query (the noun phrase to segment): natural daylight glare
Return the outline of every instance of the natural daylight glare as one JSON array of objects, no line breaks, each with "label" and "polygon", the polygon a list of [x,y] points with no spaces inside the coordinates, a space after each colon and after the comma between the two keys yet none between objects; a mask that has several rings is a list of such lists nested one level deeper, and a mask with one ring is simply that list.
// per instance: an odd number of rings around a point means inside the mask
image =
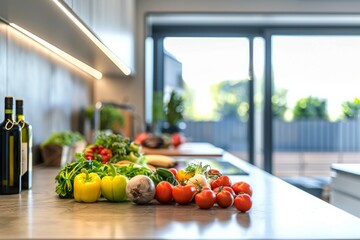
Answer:
[{"label": "natural daylight glare", "polygon": [[311,96],[327,100],[327,108],[330,120],[337,120],[341,114],[341,106],[344,101],[353,101],[355,97],[359,97],[360,77],[359,59],[360,53],[360,37],[350,36],[275,36],[272,38],[273,68],[273,72],[275,89],[287,89],[287,105],[293,107],[300,98]]},{"label": "natural daylight glare", "polygon": [[[289,110],[293,108],[299,99],[310,96],[325,99],[327,104],[327,110],[330,120],[336,120],[340,118],[342,102],[352,101],[359,96],[360,69],[357,61],[360,55],[360,37],[352,36],[272,36],[272,67],[275,91],[282,89],[287,89],[286,99]],[[183,78],[188,88],[197,91],[192,103],[197,114],[204,119],[211,118],[216,104],[212,98],[210,88],[215,83],[227,80],[236,80],[240,81],[248,79],[249,53],[249,44],[247,38],[217,38],[167,37],[164,42],[165,49],[174,56],[182,63],[183,71]],[[255,62],[254,67],[263,66],[263,59],[259,58],[261,62]],[[287,120],[292,120],[289,115]]]},{"label": "natural daylight glare", "polygon": [[172,37],[165,39],[164,44],[165,50],[177,58],[176,59],[182,63],[182,76],[188,88],[196,92],[194,101],[192,102],[194,109],[199,117],[203,119],[211,119],[215,110],[215,103],[211,95],[211,86],[222,81],[229,80],[239,81],[248,79],[249,52],[248,39],[244,38],[176,38]]}]

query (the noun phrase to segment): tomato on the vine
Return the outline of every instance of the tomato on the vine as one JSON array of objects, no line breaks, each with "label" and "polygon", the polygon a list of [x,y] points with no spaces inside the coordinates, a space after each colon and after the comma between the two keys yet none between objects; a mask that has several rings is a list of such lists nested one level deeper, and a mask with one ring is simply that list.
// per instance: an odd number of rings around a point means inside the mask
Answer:
[{"label": "tomato on the vine", "polygon": [[231,186],[232,184],[231,180],[228,175],[223,175],[219,177],[215,180],[211,182],[211,188],[214,189],[218,187],[225,186]]},{"label": "tomato on the vine", "polygon": [[216,201],[216,194],[211,190],[204,190],[197,194],[196,193],[195,199],[195,203],[199,208],[203,209],[207,209],[212,208]]},{"label": "tomato on the vine", "polygon": [[212,190],[217,194],[220,192],[225,191],[226,191],[230,192],[233,196],[234,198],[236,195],[234,191],[231,187],[227,186],[220,186],[222,187],[218,187]]},{"label": "tomato on the vine", "polygon": [[155,193],[155,198],[158,202],[166,204],[166,203],[170,203],[172,201],[173,197],[172,195],[173,185],[166,181],[162,181],[156,186]]},{"label": "tomato on the vine", "polygon": [[252,201],[251,196],[245,193],[242,193],[235,197],[234,201],[234,205],[236,208],[238,210],[242,212],[246,212],[251,209],[252,205]]},{"label": "tomato on the vine", "polygon": [[227,208],[233,205],[234,201],[234,197],[231,192],[225,190],[221,190],[220,192],[216,194],[216,202],[219,206],[223,208]]},{"label": "tomato on the vine", "polygon": [[191,202],[197,190],[194,186],[188,185],[182,186],[184,185],[176,185],[178,186],[174,186],[172,190],[172,194],[175,201],[177,203],[181,205],[185,205]]},{"label": "tomato on the vine", "polygon": [[246,182],[242,181],[240,181],[235,183],[230,187],[232,187],[235,193],[236,194],[245,193],[251,196],[252,196],[252,192],[253,193],[251,185]]}]

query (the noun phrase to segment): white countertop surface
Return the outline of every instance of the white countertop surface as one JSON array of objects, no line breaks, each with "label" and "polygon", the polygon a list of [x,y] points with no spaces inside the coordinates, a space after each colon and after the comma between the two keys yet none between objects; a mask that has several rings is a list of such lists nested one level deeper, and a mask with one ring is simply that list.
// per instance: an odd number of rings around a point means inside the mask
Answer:
[{"label": "white countertop surface", "polygon": [[250,175],[232,176],[233,181],[244,180],[250,183],[253,188],[253,207],[248,213],[240,213],[234,207],[223,209],[215,207],[209,210],[200,210],[193,204],[181,206],[175,204],[165,205],[159,204],[155,201],[148,205],[138,206],[129,202],[123,203],[112,203],[105,201],[89,204],[76,202],[72,199],[59,199],[55,192],[55,183],[54,178],[60,169],[54,168],[36,167],[34,173],[34,182],[33,189],[16,195],[0,195],[0,239],[18,238],[69,239],[110,238],[125,239],[360,239],[360,219],[313,196],[229,154],[225,153],[223,158],[238,165]]},{"label": "white countertop surface", "polygon": [[332,164],[331,167],[331,169],[338,171],[339,171],[355,175],[359,175],[360,177],[360,164]]}]

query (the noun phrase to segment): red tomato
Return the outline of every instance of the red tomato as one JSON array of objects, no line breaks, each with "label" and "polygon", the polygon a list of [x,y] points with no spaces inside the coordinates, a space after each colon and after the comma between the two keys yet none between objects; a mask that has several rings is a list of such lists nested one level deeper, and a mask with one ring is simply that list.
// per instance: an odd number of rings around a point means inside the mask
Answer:
[{"label": "red tomato", "polygon": [[155,198],[158,202],[166,204],[166,203],[170,203],[172,201],[173,197],[172,195],[173,185],[166,181],[161,181],[156,187]]},{"label": "red tomato", "polygon": [[246,182],[242,181],[234,183],[231,187],[232,187],[235,193],[236,194],[245,193],[251,196],[252,196],[252,189],[251,185]]},{"label": "red tomato", "polygon": [[212,190],[217,194],[220,192],[224,191],[228,191],[229,192],[235,197],[236,195],[234,191],[231,187],[227,186],[220,186],[222,187],[218,187]]},{"label": "red tomato", "polygon": [[227,208],[233,205],[234,201],[234,197],[231,192],[222,190],[224,191],[220,191],[216,196],[216,201],[219,206],[223,208]]},{"label": "red tomato", "polygon": [[217,179],[211,182],[211,188],[214,189],[221,186],[231,186],[232,183],[229,177],[230,176],[224,175],[217,178]]},{"label": "red tomato", "polygon": [[196,193],[195,199],[195,203],[199,208],[203,209],[207,209],[212,208],[216,201],[216,194],[211,190],[204,190],[197,194]]},{"label": "red tomato", "polygon": [[185,205],[191,202],[193,198],[196,193],[197,189],[193,186],[189,185],[181,186],[183,185],[178,185],[173,187],[172,194],[175,201],[177,203],[181,205]]},{"label": "red tomato", "polygon": [[234,202],[234,204],[238,211],[245,212],[251,209],[252,205],[252,203],[251,196],[245,193],[244,193],[235,197]]},{"label": "red tomato", "polygon": [[180,145],[185,142],[184,136],[182,134],[178,133],[175,133],[171,135],[171,144],[176,148]]},{"label": "red tomato", "polygon": [[177,169],[173,168],[170,168],[169,171],[172,172],[175,178],[177,177]]},{"label": "red tomato", "polygon": [[210,187],[206,186],[200,186],[200,192],[206,190],[212,190]]},{"label": "red tomato", "polygon": [[215,176],[220,177],[222,175],[220,171],[216,169],[213,169],[213,168],[207,171],[207,173],[208,176]]},{"label": "red tomato", "polygon": [[137,134],[134,140],[134,142],[138,143],[138,144],[142,145],[144,141],[145,140],[150,137],[151,134],[144,132]]}]

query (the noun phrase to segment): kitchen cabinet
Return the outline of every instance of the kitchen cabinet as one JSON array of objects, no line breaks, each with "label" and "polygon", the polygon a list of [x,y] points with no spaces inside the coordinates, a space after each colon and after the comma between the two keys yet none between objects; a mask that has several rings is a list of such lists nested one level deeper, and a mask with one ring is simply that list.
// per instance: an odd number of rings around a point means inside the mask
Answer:
[{"label": "kitchen cabinet", "polygon": [[[111,51],[115,54],[128,66],[132,69],[134,68],[134,21],[135,23],[134,15],[135,1],[131,0],[108,0],[104,1],[92,0],[80,0],[72,1],[70,0],[66,2],[79,17]],[[95,61],[99,61],[96,58]]]},{"label": "kitchen cabinet", "polygon": [[360,164],[333,164],[331,168],[332,168],[332,179],[331,184],[330,203],[360,218],[360,191],[359,193],[360,185]]},{"label": "kitchen cabinet", "polygon": [[[106,54],[77,27],[53,1],[34,0],[30,1],[16,0],[0,0],[0,19],[9,24],[14,23],[81,61],[103,73],[103,75],[122,77],[127,76],[110,57]],[[81,20],[93,32],[95,32],[95,37],[100,39],[118,58],[131,68],[133,67],[133,53],[132,22],[124,21],[117,16],[126,15],[130,19],[134,16],[132,7],[134,3],[126,0],[118,1],[66,1],[66,3],[60,0],[59,2],[65,5],[70,4],[72,8],[82,16],[74,16]],[[114,4],[113,8],[110,4]]]},{"label": "kitchen cabinet", "polygon": [[222,159],[234,164],[248,173],[248,175],[232,175],[231,180],[236,181],[245,180],[253,186],[253,205],[251,210],[246,213],[239,212],[233,207],[225,209],[214,207],[209,210],[200,210],[193,204],[182,206],[176,204],[162,205],[154,201],[146,205],[136,205],[130,202],[112,203],[102,200],[96,203],[78,203],[71,199],[59,199],[55,192],[55,185],[54,178],[60,169],[35,166],[33,190],[25,191],[18,195],[0,195],[0,239],[18,238],[69,239],[107,238],[126,239],[360,239],[360,232],[356,230],[360,225],[360,219],[313,196],[225,152]]}]

